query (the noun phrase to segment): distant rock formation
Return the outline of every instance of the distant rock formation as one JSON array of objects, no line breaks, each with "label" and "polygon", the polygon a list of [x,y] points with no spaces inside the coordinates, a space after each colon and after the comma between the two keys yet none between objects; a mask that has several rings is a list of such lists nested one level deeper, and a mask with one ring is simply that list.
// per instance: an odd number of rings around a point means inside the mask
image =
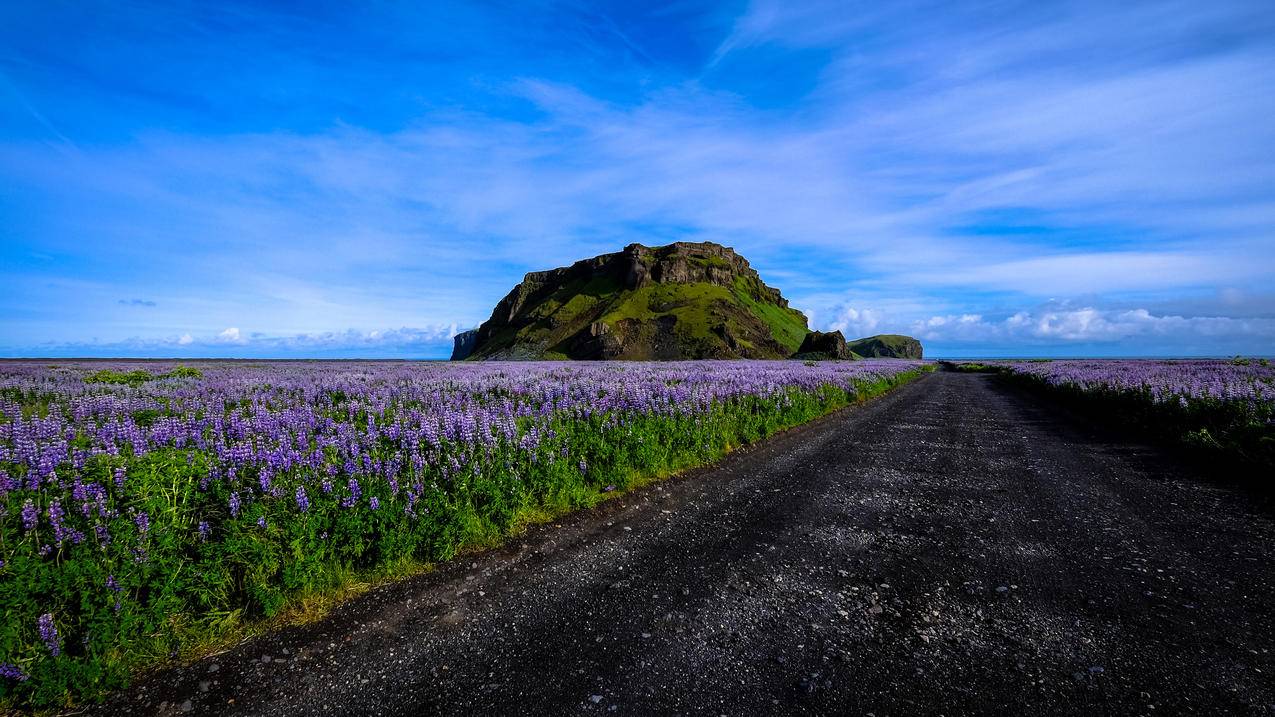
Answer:
[{"label": "distant rock formation", "polygon": [[788,358],[801,344],[808,331],[806,316],[790,307],[778,290],[766,285],[743,257],[720,244],[680,242],[656,248],[633,243],[621,251],[580,261],[567,267],[531,273],[497,304],[490,318],[462,342],[458,335],[454,358],[501,359],[637,359]]},{"label": "distant rock formation", "polygon": [[915,338],[903,335],[885,334],[858,339],[848,343],[847,348],[858,357],[871,358],[888,358],[923,359],[923,349],[921,343]]},{"label": "distant rock formation", "polygon": [[813,331],[808,333],[793,358],[809,360],[843,360],[855,358],[848,348],[845,338],[838,329],[837,331],[825,332]]}]

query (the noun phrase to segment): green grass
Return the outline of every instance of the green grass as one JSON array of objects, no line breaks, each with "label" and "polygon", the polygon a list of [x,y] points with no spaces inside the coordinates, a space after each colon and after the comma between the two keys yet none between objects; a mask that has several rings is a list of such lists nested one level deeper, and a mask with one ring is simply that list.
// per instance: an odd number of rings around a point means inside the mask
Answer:
[{"label": "green grass", "polygon": [[141,369],[125,372],[108,369],[101,370],[90,374],[84,378],[84,382],[90,384],[96,383],[109,384],[116,384],[137,386],[152,380],[171,378],[198,378],[202,376],[202,372],[192,367],[180,366],[166,373],[157,375]]}]

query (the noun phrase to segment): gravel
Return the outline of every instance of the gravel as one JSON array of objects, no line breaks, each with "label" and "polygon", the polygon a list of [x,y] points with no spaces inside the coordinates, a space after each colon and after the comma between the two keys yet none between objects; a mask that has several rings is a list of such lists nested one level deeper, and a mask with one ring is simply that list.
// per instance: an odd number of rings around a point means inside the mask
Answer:
[{"label": "gravel", "polygon": [[733,454],[718,465],[612,499],[597,509],[532,529],[505,547],[363,595],[315,625],[265,635],[201,663],[158,671],[92,711],[104,714],[564,714],[954,714],[1039,712],[1080,714],[1275,713],[1275,522],[1266,503],[1183,466],[1157,449],[1094,431],[1088,424],[984,375],[939,372],[883,397]]}]

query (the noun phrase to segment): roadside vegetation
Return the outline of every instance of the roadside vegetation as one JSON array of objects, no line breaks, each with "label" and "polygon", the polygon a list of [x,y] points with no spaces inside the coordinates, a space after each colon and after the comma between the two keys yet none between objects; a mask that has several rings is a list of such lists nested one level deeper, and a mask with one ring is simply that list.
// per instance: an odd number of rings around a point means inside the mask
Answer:
[{"label": "roadside vegetation", "polygon": [[1217,467],[1232,476],[1268,492],[1275,489],[1268,476],[1275,474],[1275,369],[1268,360],[1239,357],[1228,360],[1044,360],[969,362],[946,362],[948,369],[971,372],[994,372],[1031,389],[1043,392],[1105,423],[1185,449],[1205,459],[1218,461]]},{"label": "roadside vegetation", "polygon": [[38,708],[82,703],[124,686],[138,670],[194,654],[259,627],[265,621],[368,580],[409,573],[468,549],[496,544],[524,525],[593,504],[633,486],[715,460],[725,453],[907,382],[929,368],[918,361],[694,362],[663,364],[214,364],[152,372],[124,365],[96,371],[90,366],[43,367],[0,363],[0,688],[0,706]]}]

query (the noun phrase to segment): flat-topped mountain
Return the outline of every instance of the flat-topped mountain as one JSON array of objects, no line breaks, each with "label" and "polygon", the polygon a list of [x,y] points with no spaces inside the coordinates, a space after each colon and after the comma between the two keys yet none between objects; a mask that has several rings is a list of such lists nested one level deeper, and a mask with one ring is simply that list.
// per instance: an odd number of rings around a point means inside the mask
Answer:
[{"label": "flat-topped mountain", "polygon": [[490,319],[472,333],[458,335],[455,358],[512,359],[635,359],[786,358],[794,352],[808,331],[806,316],[790,307],[777,289],[767,286],[744,258],[730,248],[713,243],[679,242],[656,248],[633,243],[621,251],[579,261],[567,267],[531,273],[497,304]]},{"label": "flat-topped mountain", "polygon": [[471,358],[508,360],[575,359],[675,360],[680,359],[789,358],[801,348],[809,332],[806,315],[790,307],[778,289],[766,285],[747,260],[730,248],[714,243],[679,242],[655,248],[633,243],[620,251],[580,261],[566,267],[530,273],[497,304],[490,318],[476,329],[457,335],[452,360]]}]

